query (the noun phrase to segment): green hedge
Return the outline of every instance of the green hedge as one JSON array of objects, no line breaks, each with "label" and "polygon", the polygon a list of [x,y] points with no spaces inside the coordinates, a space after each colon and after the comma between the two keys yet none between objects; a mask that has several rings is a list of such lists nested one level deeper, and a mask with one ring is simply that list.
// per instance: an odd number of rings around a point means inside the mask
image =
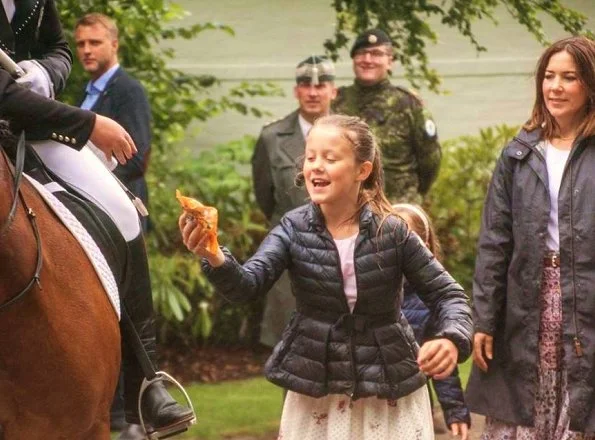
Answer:
[{"label": "green hedge", "polygon": [[508,143],[517,132],[518,128],[502,125],[481,130],[478,136],[463,136],[443,143],[443,157],[438,178],[431,190],[426,206],[434,222],[443,250],[443,264],[469,293],[471,288],[477,240],[479,235],[481,212],[492,172],[503,147]]},{"label": "green hedge", "polygon": [[[176,158],[161,156],[157,159],[168,163],[152,163],[148,179],[150,191],[151,222],[153,227],[147,239],[154,294],[155,308],[159,315],[162,340],[190,343],[208,341],[211,335],[218,337],[217,342],[236,343],[243,341],[242,328],[246,328],[247,320],[251,316],[252,305],[230,307],[214,295],[212,287],[201,273],[197,258],[188,252],[182,243],[177,223],[182,210],[175,196],[175,189],[179,189],[183,194],[197,198],[207,205],[216,206],[219,212],[219,240],[232,251],[239,260],[243,261],[253,253],[267,231],[264,218],[256,206],[251,181],[249,164],[254,145],[253,137],[245,138],[205,151],[194,157],[187,150],[178,153]],[[217,326],[218,332],[212,332],[213,326]]]}]

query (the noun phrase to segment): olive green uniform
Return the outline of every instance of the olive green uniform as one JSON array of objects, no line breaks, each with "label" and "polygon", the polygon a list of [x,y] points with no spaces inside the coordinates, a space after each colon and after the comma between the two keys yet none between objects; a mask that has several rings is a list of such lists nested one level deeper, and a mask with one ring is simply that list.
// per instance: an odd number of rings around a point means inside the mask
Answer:
[{"label": "olive green uniform", "polygon": [[361,117],[369,124],[377,138],[382,152],[385,180],[385,192],[391,202],[421,202],[422,196],[426,194],[437,176],[441,158],[441,151],[435,124],[417,96],[402,87],[392,85],[387,79],[373,86],[363,86],[356,82],[350,86],[339,88],[337,97],[333,104],[334,113]]}]

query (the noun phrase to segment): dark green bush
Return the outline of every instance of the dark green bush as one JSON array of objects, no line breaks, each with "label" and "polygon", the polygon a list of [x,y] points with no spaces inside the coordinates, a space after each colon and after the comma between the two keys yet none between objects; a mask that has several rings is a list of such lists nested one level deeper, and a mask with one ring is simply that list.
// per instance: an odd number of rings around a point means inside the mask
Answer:
[{"label": "dark green bush", "polygon": [[431,190],[427,205],[437,231],[443,250],[443,263],[453,276],[470,292],[474,267],[477,240],[479,235],[481,213],[488,186],[496,161],[504,147],[517,132],[517,128],[502,125],[481,130],[478,136],[463,136],[443,143],[443,157],[438,178]]},{"label": "dark green bush", "polygon": [[[178,227],[178,218],[182,211],[175,197],[175,189],[179,189],[183,194],[194,197],[206,204],[217,207],[219,214],[219,242],[230,249],[239,261],[243,261],[253,253],[266,232],[265,221],[256,206],[252,187],[249,164],[254,145],[254,138],[246,136],[242,139],[203,152],[194,158],[187,150],[167,159],[161,155],[156,159],[167,162],[153,164],[148,177],[149,182],[153,232],[147,237],[154,293],[155,308],[161,319],[161,340],[184,342],[207,341],[211,335],[219,342],[236,343],[242,338],[242,329],[249,325],[247,318],[253,314],[251,305],[230,306],[214,295],[212,287],[201,273],[198,259],[186,250],[182,243]],[[211,332],[215,324],[217,332]]]}]

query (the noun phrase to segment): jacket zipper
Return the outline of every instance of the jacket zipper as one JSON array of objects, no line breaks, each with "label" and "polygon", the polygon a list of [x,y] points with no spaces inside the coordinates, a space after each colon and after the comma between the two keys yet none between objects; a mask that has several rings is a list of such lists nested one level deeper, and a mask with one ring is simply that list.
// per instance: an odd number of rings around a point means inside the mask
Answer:
[{"label": "jacket zipper", "polygon": [[573,234],[574,236],[573,215],[573,169],[571,161],[569,164],[570,174],[570,216],[571,238],[571,254],[573,282],[572,284],[573,296],[573,313],[574,335],[573,339],[575,350],[577,357],[583,357],[583,352],[582,345],[579,336],[577,313],[577,300],[575,278],[576,280],[575,266],[574,262],[575,260],[574,243]]},{"label": "jacket zipper", "polygon": [[[324,229],[328,235],[327,239],[329,239],[334,247],[337,265],[337,270],[341,286],[342,295],[341,296],[343,301],[345,312],[346,313],[352,314],[345,295],[344,287],[343,274],[341,268],[341,262],[337,246],[328,229]],[[357,377],[357,369],[355,363],[355,344],[353,335],[349,334],[349,353],[351,360],[351,367],[353,378],[351,389],[347,394],[350,398],[353,398],[356,389]],[[355,250],[357,246],[360,233],[358,229],[358,234],[356,238],[356,242],[354,246],[354,271],[356,279],[356,290],[357,288],[357,273],[355,270]],[[357,305],[357,298],[356,303]]]},{"label": "jacket zipper", "polygon": [[[581,341],[579,335],[577,313],[577,303],[576,286],[575,282],[576,278],[574,259],[575,261],[574,242],[573,203],[573,195],[574,187],[572,161],[578,149],[578,144],[576,148],[572,149],[569,156],[562,175],[562,182],[568,170],[570,174],[570,212],[571,244],[571,264],[573,279],[572,283],[573,305],[573,309],[572,318],[574,330],[573,343],[577,357],[583,357],[583,350]],[[520,139],[514,138],[520,143],[528,147],[534,152],[536,152],[542,161],[545,162],[544,156],[531,145]]]}]

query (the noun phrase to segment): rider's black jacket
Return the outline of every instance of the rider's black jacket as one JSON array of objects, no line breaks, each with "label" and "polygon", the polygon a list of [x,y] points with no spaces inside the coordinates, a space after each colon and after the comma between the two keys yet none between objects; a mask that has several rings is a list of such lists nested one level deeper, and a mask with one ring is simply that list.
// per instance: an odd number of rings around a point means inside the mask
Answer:
[{"label": "rider's black jacket", "polygon": [[64,89],[72,64],[72,55],[64,35],[54,0],[18,0],[14,3],[16,7],[14,16],[10,24],[5,13],[0,13],[0,48],[4,51],[16,62],[33,59],[39,62],[45,69],[51,78],[55,94]]},{"label": "rider's black jacket", "polygon": [[[56,93],[63,89],[72,63],[72,56],[62,30],[54,0],[19,0],[15,2],[16,12],[10,25],[3,10],[0,11],[0,47],[16,61],[27,59],[35,59],[42,64],[50,76]],[[6,71],[0,69],[0,118],[9,121],[11,129],[16,135],[25,128],[28,140],[41,140],[52,139],[77,149],[81,148],[86,144],[93,129],[95,121],[95,113],[44,98],[17,85]]]}]

